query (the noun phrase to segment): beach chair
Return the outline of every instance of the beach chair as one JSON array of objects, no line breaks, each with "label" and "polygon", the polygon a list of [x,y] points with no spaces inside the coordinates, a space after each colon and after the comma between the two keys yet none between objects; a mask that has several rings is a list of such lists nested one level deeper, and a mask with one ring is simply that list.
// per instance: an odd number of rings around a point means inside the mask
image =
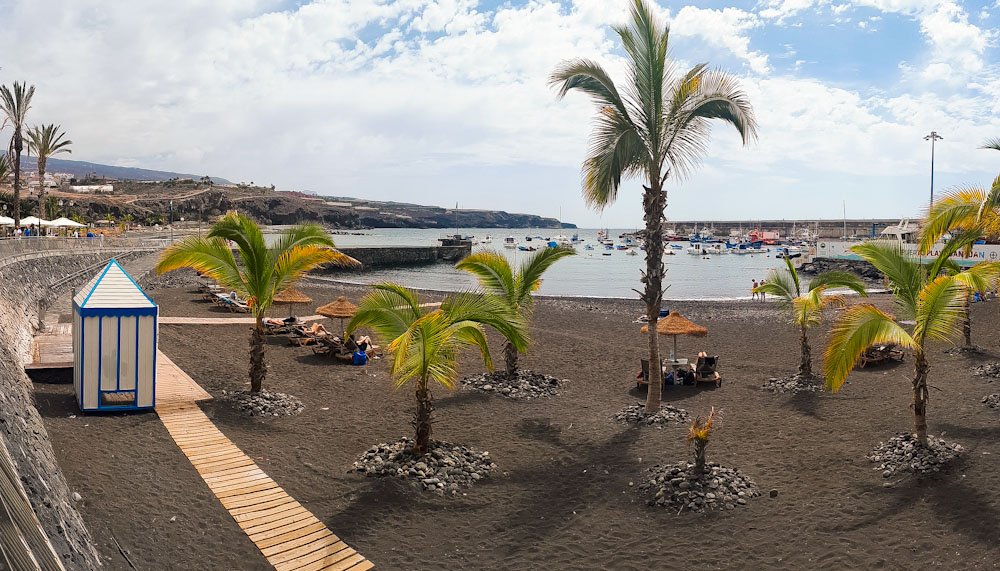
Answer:
[{"label": "beach chair", "polygon": [[715,383],[717,387],[721,387],[722,381],[721,375],[717,371],[719,360],[719,356],[699,356],[695,368],[695,384],[703,382],[708,382]]},{"label": "beach chair", "polygon": [[894,344],[884,344],[882,345],[873,345],[867,348],[859,358],[857,366],[860,368],[873,365],[880,365],[892,361],[903,362],[905,353]]},{"label": "beach chair", "polygon": [[348,361],[352,360],[352,354],[338,338],[328,336],[326,337],[319,337],[315,346],[311,347],[314,354],[330,356],[341,360]]},{"label": "beach chair", "polygon": [[[641,372],[636,377],[636,388],[638,389],[649,384],[649,359],[640,359],[641,367]],[[668,386],[667,379],[667,373],[661,373],[661,381],[664,388]],[[661,359],[661,371],[663,371],[671,361],[668,359]]]}]

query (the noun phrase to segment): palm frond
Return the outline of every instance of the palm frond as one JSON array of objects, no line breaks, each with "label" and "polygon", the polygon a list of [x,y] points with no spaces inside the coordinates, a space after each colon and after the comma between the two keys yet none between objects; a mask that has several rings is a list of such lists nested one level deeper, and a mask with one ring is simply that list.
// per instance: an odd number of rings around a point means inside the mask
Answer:
[{"label": "palm frond", "polygon": [[935,277],[940,274],[944,263],[950,259],[952,255],[961,250],[971,253],[974,242],[982,237],[983,232],[979,225],[975,225],[961,230],[954,235],[947,241],[929,267],[928,276]]},{"label": "palm frond", "polygon": [[1000,150],[1000,138],[991,138],[986,140],[980,148],[983,149],[987,149]]},{"label": "palm frond", "polygon": [[223,239],[191,236],[177,242],[165,249],[155,267],[157,273],[162,274],[177,269],[189,267],[201,272],[218,282],[223,287],[236,291],[240,294],[246,296],[248,292],[244,279],[233,253]]},{"label": "palm frond", "polygon": [[471,273],[477,278],[482,287],[492,294],[507,300],[508,304],[515,305],[518,295],[516,281],[511,267],[506,257],[501,253],[494,251],[485,251],[470,254],[456,264],[456,269]]},{"label": "palm frond", "polygon": [[47,125],[35,126],[27,131],[28,139],[28,146],[36,155],[42,163],[49,157],[55,154],[72,152],[68,147],[73,144],[71,140],[63,140],[65,133],[61,131],[61,125],[49,124]]},{"label": "palm frond", "polygon": [[526,303],[530,305],[531,299],[530,294],[538,290],[541,284],[542,275],[556,262],[564,258],[577,254],[571,247],[558,247],[556,248],[544,248],[526,259],[522,264],[516,278],[518,295],[516,305],[520,306]]},{"label": "palm frond", "polygon": [[961,320],[964,315],[964,305],[968,292],[963,284],[957,281],[953,277],[944,275],[938,277],[932,281],[921,291],[913,337],[921,347],[926,339],[945,340],[950,340],[958,334]]},{"label": "palm frond", "polygon": [[966,287],[969,292],[983,292],[991,290],[995,287],[1000,279],[1000,262],[981,262],[968,268],[962,268],[952,262],[955,265],[949,268],[949,274],[959,283]]},{"label": "palm frond", "polygon": [[791,306],[793,300],[800,295],[797,279],[797,275],[789,272],[780,272],[776,270],[770,270],[765,278],[766,283],[754,289],[753,292],[771,295],[777,298],[779,308],[786,309]]},{"label": "palm frond", "polygon": [[893,343],[910,349],[916,346],[914,338],[908,333],[887,314],[870,304],[860,304],[849,309],[834,323],[829,342],[824,354],[824,373],[827,388],[834,392],[838,391],[864,351],[872,345]]},{"label": "palm frond", "polygon": [[990,217],[996,218],[995,202],[1000,196],[1000,192],[994,193],[977,187],[960,187],[948,191],[933,203],[926,217],[920,235],[919,248],[920,254],[927,254],[940,239],[948,232],[957,229],[981,225]]},{"label": "palm frond", "polygon": [[385,344],[392,343],[406,332],[412,324],[422,316],[419,300],[415,293],[400,285],[391,283],[374,284],[372,291],[365,295],[359,303],[358,308],[347,327],[347,335],[362,326],[369,327],[375,331],[376,337]]},{"label": "palm frond", "polygon": [[571,90],[579,90],[591,96],[599,109],[611,108],[615,110],[623,117],[627,119],[629,115],[623,100],[610,76],[599,63],[586,59],[578,58],[561,62],[550,76],[548,82],[551,87],[557,88],[557,96],[560,100]]},{"label": "palm frond", "polygon": [[852,247],[851,251],[870,263],[888,278],[892,292],[904,317],[911,318],[916,316],[918,298],[923,287],[925,278],[924,269],[919,261],[905,253],[899,243],[886,240],[879,240],[866,242]]},{"label": "palm frond", "polygon": [[867,296],[864,282],[856,275],[848,272],[836,271],[828,271],[818,275],[809,282],[808,289],[812,290],[820,288],[826,289],[841,288],[849,289],[862,296]]},{"label": "palm frond", "polygon": [[284,290],[302,277],[310,270],[327,263],[337,263],[346,265],[357,261],[336,250],[323,245],[296,245],[284,251],[273,265],[272,279],[266,294],[266,306],[270,306],[274,295]]},{"label": "palm frond", "polygon": [[587,205],[593,208],[602,209],[615,201],[623,179],[643,174],[649,155],[648,149],[640,133],[627,117],[622,116],[618,111],[611,108],[606,108],[599,114],[589,142],[588,153],[582,165],[582,192]]}]

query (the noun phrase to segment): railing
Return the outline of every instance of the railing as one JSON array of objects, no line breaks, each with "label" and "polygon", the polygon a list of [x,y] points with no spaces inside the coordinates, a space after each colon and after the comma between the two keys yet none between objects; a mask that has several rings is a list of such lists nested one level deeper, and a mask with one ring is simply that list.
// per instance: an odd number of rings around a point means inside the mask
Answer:
[{"label": "railing", "polygon": [[132,251],[141,250],[154,251],[162,249],[169,245],[169,239],[151,239],[108,237],[97,236],[95,237],[36,237],[6,238],[0,239],[0,264],[5,264],[28,258],[38,257],[47,253],[85,253],[107,251]]}]

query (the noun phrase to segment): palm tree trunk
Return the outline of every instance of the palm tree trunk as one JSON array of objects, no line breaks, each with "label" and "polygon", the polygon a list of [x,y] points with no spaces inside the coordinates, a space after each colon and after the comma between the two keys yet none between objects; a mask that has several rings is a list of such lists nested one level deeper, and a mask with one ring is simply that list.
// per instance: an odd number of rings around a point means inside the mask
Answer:
[{"label": "palm tree trunk", "polygon": [[695,469],[695,473],[698,478],[702,478],[705,470],[707,441],[695,440],[694,443]]},{"label": "palm tree trunk", "polygon": [[[41,157],[39,157],[38,164],[39,191],[38,202],[39,207],[37,216],[40,220],[46,218],[44,206],[45,204],[45,186],[44,181],[45,169],[45,165]],[[39,231],[41,230],[41,226],[39,224]]]},{"label": "palm tree trunk", "polygon": [[417,403],[418,405],[414,420],[414,425],[416,432],[415,446],[413,448],[413,452],[420,457],[429,451],[429,446],[432,424],[431,414],[433,409],[430,392],[427,383],[427,379],[423,378],[416,392]]},{"label": "palm tree trunk", "polygon": [[964,314],[963,331],[966,347],[972,347],[971,334],[971,302],[967,295],[965,302],[964,309]]},{"label": "palm tree trunk", "polygon": [[800,348],[800,352],[801,358],[799,368],[799,375],[803,378],[812,378],[811,365],[811,350],[808,339],[806,325],[801,325]]},{"label": "palm tree trunk", "polygon": [[922,348],[918,348],[915,354],[915,368],[913,384],[913,398],[914,428],[917,438],[921,445],[927,446],[927,435],[926,410],[928,398],[927,375],[929,367],[924,354]]},{"label": "palm tree trunk", "polygon": [[646,304],[648,323],[649,381],[645,411],[656,412],[660,409],[662,384],[661,377],[662,373],[659,354],[657,325],[662,298],[663,250],[663,233],[662,222],[665,198],[659,180],[652,180],[650,186],[645,186],[643,196],[646,250],[646,270],[643,279],[645,286],[642,298]]},{"label": "palm tree trunk", "polygon": [[518,357],[518,351],[508,340],[504,346],[505,372],[508,378],[512,378],[516,374]]},{"label": "palm tree trunk", "polygon": [[14,137],[14,143],[13,147],[15,152],[14,163],[13,202],[13,216],[15,228],[20,228],[20,155],[23,149],[23,139],[19,127],[12,136]]},{"label": "palm tree trunk", "polygon": [[262,390],[262,386],[266,375],[266,367],[264,358],[265,340],[265,334],[261,316],[257,316],[255,327],[251,329],[250,342],[250,360],[249,373],[252,393],[258,393]]}]

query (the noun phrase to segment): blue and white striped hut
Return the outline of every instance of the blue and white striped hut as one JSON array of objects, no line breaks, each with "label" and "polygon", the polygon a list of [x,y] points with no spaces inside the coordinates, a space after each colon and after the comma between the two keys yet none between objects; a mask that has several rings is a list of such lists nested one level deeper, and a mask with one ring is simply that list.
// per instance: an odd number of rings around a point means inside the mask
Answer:
[{"label": "blue and white striped hut", "polygon": [[86,411],[124,410],[146,409],[155,407],[155,380],[158,307],[123,269],[114,259],[73,297],[74,314],[73,338],[75,391],[80,409]]}]

